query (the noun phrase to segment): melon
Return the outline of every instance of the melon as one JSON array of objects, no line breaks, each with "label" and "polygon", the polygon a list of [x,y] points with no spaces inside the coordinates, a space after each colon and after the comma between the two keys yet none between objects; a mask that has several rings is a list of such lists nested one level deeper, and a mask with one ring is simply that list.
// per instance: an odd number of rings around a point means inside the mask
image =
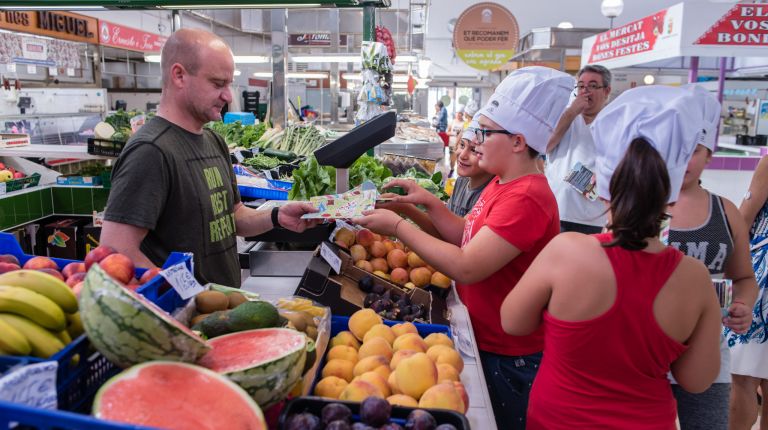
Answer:
[{"label": "melon", "polygon": [[225,377],[202,367],[185,363],[165,361],[152,361],[132,367],[115,376],[99,389],[94,399],[93,415],[100,419],[167,429],[201,430],[225,428],[229,430],[261,430],[267,428],[261,409],[246,392]]},{"label": "melon", "polygon": [[248,392],[262,408],[266,408],[284,399],[302,376],[306,360],[307,338],[303,333],[294,330],[281,328],[269,328],[243,331],[217,337],[208,341],[212,350],[202,357],[198,364],[226,376]]},{"label": "melon", "polygon": [[122,368],[152,360],[165,360],[189,362],[194,363],[211,349],[204,340],[156,305],[137,293],[123,286],[107,274],[99,265],[95,264],[88,271],[79,300],[80,315],[85,331],[92,344],[109,360]]}]

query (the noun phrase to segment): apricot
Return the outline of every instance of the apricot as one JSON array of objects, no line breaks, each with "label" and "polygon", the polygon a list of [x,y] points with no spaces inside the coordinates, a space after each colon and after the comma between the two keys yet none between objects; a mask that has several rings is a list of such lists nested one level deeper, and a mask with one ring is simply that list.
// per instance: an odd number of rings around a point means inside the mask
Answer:
[{"label": "apricot", "polygon": [[370,247],[374,241],[374,233],[367,229],[362,229],[357,231],[356,237],[357,243],[361,245],[366,248]]},{"label": "apricot", "polygon": [[314,394],[318,396],[336,399],[338,399],[341,393],[348,384],[347,380],[334,376],[329,376],[320,380],[315,387]]},{"label": "apricot", "polygon": [[440,363],[436,365],[438,375],[437,382],[450,381],[460,381],[460,377],[459,373],[452,365],[444,363]]},{"label": "apricot", "polygon": [[420,267],[412,269],[409,275],[411,282],[417,287],[422,288],[426,286],[430,283],[430,279],[432,275],[428,272],[430,271],[424,267]]},{"label": "apricot", "polygon": [[452,366],[456,369],[458,373],[462,372],[464,365],[463,360],[458,352],[453,348],[443,345],[436,345],[429,348],[426,353],[429,358],[436,364],[446,363]]},{"label": "apricot", "polygon": [[409,252],[407,256],[407,261],[408,265],[412,268],[422,267],[426,266],[426,263],[414,252]]},{"label": "apricot", "polygon": [[391,346],[395,339],[397,337],[390,327],[384,324],[378,324],[371,327],[364,337],[363,341],[364,343],[371,339],[376,337],[380,337],[385,339]]},{"label": "apricot", "polygon": [[431,284],[432,284],[441,288],[451,288],[451,279],[441,273],[436,271],[432,274],[431,279]]},{"label": "apricot", "polygon": [[389,239],[384,239],[382,242],[386,248],[388,253],[393,250],[396,249],[394,241],[393,241]]},{"label": "apricot", "polygon": [[368,340],[363,342],[358,352],[358,359],[361,360],[370,356],[383,356],[389,361],[393,355],[392,347],[387,340],[381,337],[373,337]]},{"label": "apricot", "polygon": [[[389,370],[389,361],[386,357],[382,356],[369,356],[359,360],[353,367],[353,376],[358,376],[369,371],[373,371],[382,366],[386,366],[388,372]],[[387,377],[389,376],[387,373]]]},{"label": "apricot", "polygon": [[395,370],[398,364],[405,358],[415,355],[418,351],[404,349],[398,351],[394,353],[390,362],[390,369]]},{"label": "apricot", "polygon": [[348,361],[356,364],[358,360],[358,351],[353,347],[345,345],[338,345],[331,348],[328,352],[327,356],[327,360],[330,361],[336,359],[340,359]]},{"label": "apricot", "polygon": [[418,403],[416,400],[409,396],[401,394],[394,394],[388,397],[387,396],[387,401],[393,406],[401,406],[405,407],[418,408]]},{"label": "apricot", "polygon": [[379,258],[374,258],[370,260],[370,263],[374,272],[376,271],[380,271],[386,274],[387,273],[389,272],[389,267],[386,260],[384,258],[378,257]]},{"label": "apricot", "polygon": [[392,249],[387,255],[387,262],[390,268],[404,268],[408,266],[407,256],[402,250],[398,249]]},{"label": "apricot", "polygon": [[419,352],[426,352],[428,348],[427,344],[424,341],[418,334],[410,333],[406,333],[396,338],[393,344],[393,351],[397,352],[397,351],[405,349],[409,350],[413,350]]},{"label": "apricot", "polygon": [[353,261],[366,260],[368,256],[368,254],[366,250],[363,246],[359,244],[355,244],[350,247],[350,254]]},{"label": "apricot", "polygon": [[409,275],[407,270],[401,267],[397,267],[392,270],[390,274],[390,277],[393,282],[399,285],[403,285],[409,281]]},{"label": "apricot", "polygon": [[410,322],[405,322],[403,323],[396,324],[390,328],[397,337],[404,335],[402,334],[411,333],[418,334],[418,330],[414,324]]},{"label": "apricot", "polygon": [[374,271],[372,265],[369,261],[365,260],[358,260],[355,264],[355,266],[361,269],[371,273]]},{"label": "apricot", "polygon": [[357,379],[348,384],[341,393],[338,400],[361,402],[370,396],[381,397],[383,398],[384,396],[377,387],[369,382]]},{"label": "apricot", "polygon": [[387,381],[391,391],[391,393],[396,394],[402,394],[397,384],[397,379],[396,374],[395,372],[391,372],[389,376]]},{"label": "apricot", "polygon": [[332,348],[338,345],[345,345],[350,346],[356,349],[359,349],[360,345],[359,341],[355,337],[350,331],[342,331],[335,336],[331,339],[329,347]]},{"label": "apricot", "polygon": [[378,373],[374,371],[370,371],[364,373],[357,377],[353,380],[362,380],[370,383],[376,387],[381,393],[383,397],[387,397],[391,394],[391,390],[388,383],[386,378],[383,377]]},{"label": "apricot", "polygon": [[352,380],[354,376],[353,371],[356,363],[341,359],[333,359],[328,361],[322,371],[322,377],[325,378],[329,376],[336,376],[348,382]]},{"label": "apricot", "polygon": [[454,388],[458,391],[461,396],[464,403],[464,410],[465,408],[464,414],[468,409],[470,404],[468,394],[463,383],[457,381],[453,381]]},{"label": "apricot", "polygon": [[415,399],[419,399],[425,391],[437,383],[437,370],[435,365],[431,359],[424,353],[418,353],[402,360],[395,371],[397,384],[399,389],[402,393],[410,396]]},{"label": "apricot", "polygon": [[345,247],[348,248],[355,244],[355,233],[351,230],[346,228],[342,228],[336,233],[335,240],[338,242],[340,242],[346,245]]},{"label": "apricot", "polygon": [[452,383],[446,382],[431,387],[425,391],[419,400],[419,408],[428,408],[449,409],[461,413],[465,413],[465,406],[461,396]]},{"label": "apricot", "polygon": [[375,325],[382,324],[382,319],[378,314],[371,309],[362,309],[355,312],[350,318],[348,324],[350,330],[358,340],[362,340],[369,329]]},{"label": "apricot", "polygon": [[395,244],[395,248],[400,250],[405,251],[405,246],[402,242],[398,241],[395,241],[394,244]]},{"label": "apricot", "polygon": [[376,270],[372,273],[375,275],[387,280],[390,280],[390,275],[379,270]]},{"label": "apricot", "polygon": [[437,345],[444,345],[454,349],[454,343],[446,334],[442,333],[432,333],[424,338],[425,343],[430,347]]},{"label": "apricot", "polygon": [[375,241],[370,245],[369,249],[370,253],[373,257],[378,258],[384,257],[387,255],[387,251],[386,247],[383,243],[379,241]]}]

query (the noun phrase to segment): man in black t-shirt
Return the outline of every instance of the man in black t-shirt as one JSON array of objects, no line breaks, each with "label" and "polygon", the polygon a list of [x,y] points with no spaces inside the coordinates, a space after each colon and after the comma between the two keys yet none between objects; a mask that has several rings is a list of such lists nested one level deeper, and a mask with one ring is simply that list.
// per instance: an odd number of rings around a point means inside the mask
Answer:
[{"label": "man in black t-shirt", "polygon": [[174,33],[163,47],[161,58],[163,90],[157,116],[144,125],[129,141],[114,166],[111,190],[105,214],[100,244],[111,246],[131,258],[140,267],[160,266],[172,251],[194,252],[195,275],[202,283],[213,282],[235,287],[240,287],[240,270],[237,255],[236,235],[251,236],[263,233],[278,225],[299,232],[315,224],[299,218],[304,214],[316,210],[308,204],[290,203],[272,211],[257,211],[241,203],[226,144],[220,136],[202,127],[206,122],[221,120],[221,108],[232,101],[231,85],[234,73],[233,53],[217,35],[201,30],[183,29]]}]

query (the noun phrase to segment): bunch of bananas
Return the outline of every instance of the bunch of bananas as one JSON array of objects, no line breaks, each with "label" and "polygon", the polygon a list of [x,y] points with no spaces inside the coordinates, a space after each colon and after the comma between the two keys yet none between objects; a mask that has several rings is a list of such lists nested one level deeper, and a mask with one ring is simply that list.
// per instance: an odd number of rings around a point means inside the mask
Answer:
[{"label": "bunch of bananas", "polygon": [[83,333],[76,296],[64,282],[48,274],[39,271],[22,269],[0,274],[0,355],[29,355],[42,358],[48,358],[60,351],[75,338]]}]

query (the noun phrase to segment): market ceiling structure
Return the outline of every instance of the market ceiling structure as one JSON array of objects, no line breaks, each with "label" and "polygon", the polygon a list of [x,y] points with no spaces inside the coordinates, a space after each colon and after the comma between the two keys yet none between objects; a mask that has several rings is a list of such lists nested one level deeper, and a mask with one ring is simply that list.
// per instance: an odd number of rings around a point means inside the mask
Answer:
[{"label": "market ceiling structure", "polygon": [[18,8],[29,7],[69,7],[74,8],[81,7],[88,8],[93,7],[116,8],[173,8],[196,9],[229,8],[296,8],[319,7],[360,7],[364,6],[389,7],[391,0],[293,0],[289,1],[283,0],[226,0],[222,3],[210,0],[166,0],[162,1],[152,0],[17,0],[9,1],[0,1],[0,7],[14,7]]}]

